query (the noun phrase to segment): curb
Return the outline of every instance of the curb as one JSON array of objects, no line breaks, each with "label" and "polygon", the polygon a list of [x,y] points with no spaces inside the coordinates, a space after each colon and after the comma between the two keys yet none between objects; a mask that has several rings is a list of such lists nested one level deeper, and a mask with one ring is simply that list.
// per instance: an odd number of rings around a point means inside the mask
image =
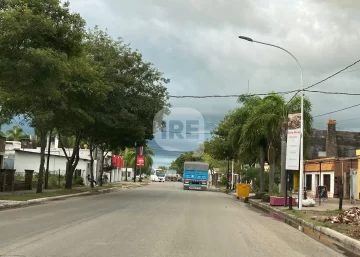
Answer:
[{"label": "curb", "polygon": [[352,252],[356,253],[360,253],[360,241],[349,237],[329,228],[317,226],[313,224],[299,218],[293,215],[284,213],[284,212],[275,208],[260,202],[256,201],[252,199],[248,199],[248,203],[253,206],[264,211],[270,211],[277,214],[283,218],[285,223],[293,223],[297,224],[301,227],[306,227],[310,229],[319,233],[319,237],[322,235],[329,237],[345,249]]},{"label": "curb", "polygon": [[149,185],[146,183],[140,183],[142,184],[128,185],[121,187],[115,187],[93,191],[89,191],[73,194],[64,195],[58,196],[33,199],[25,201],[14,201],[13,203],[5,204],[2,206],[0,206],[0,211],[2,210],[28,206],[38,204],[45,202],[47,202],[65,199],[83,196],[90,195],[94,195],[103,194],[120,191],[123,189],[128,189],[136,187],[141,187],[145,185]]}]

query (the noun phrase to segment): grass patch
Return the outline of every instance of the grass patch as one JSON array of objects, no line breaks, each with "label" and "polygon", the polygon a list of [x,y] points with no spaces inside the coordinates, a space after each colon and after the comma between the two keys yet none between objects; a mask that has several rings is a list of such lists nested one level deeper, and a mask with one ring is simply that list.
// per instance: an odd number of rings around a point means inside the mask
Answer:
[{"label": "grass patch", "polygon": [[89,191],[88,187],[83,189],[74,189],[68,190],[62,189],[64,190],[58,190],[50,192],[45,192],[37,194],[38,193],[26,193],[20,194],[2,195],[0,196],[0,200],[20,201],[25,201],[33,199],[37,199],[41,198],[52,197],[79,193]]},{"label": "grass patch", "polygon": [[43,198],[60,196],[72,194],[81,193],[91,191],[89,192],[94,192],[105,189],[114,188],[120,188],[124,186],[125,185],[119,184],[105,184],[107,185],[99,186],[95,186],[94,188],[88,187],[75,187],[72,189],[59,189],[57,190],[40,193],[38,194],[33,192],[17,193],[0,195],[0,200],[19,201],[25,201],[35,199]]}]

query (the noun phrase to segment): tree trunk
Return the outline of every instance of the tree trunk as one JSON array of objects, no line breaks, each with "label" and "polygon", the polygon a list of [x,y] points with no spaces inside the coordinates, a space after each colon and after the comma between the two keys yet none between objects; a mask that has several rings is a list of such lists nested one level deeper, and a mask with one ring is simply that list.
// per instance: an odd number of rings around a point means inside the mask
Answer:
[{"label": "tree trunk", "polygon": [[265,157],[265,148],[266,147],[262,146],[260,148],[260,192],[264,192],[264,173]]},{"label": "tree trunk", "polygon": [[281,188],[281,192],[284,196],[286,193],[286,159],[287,143],[287,139],[286,122],[284,122],[282,126],[281,137],[281,171],[280,178]]},{"label": "tree trunk", "polygon": [[[271,149],[269,150],[273,153],[270,153],[269,164],[270,164],[269,177],[269,193],[274,193],[274,177],[276,165],[275,167],[276,158],[275,153],[276,151],[273,149],[272,151]],[[276,193],[278,193],[277,191]]]},{"label": "tree trunk", "polygon": [[65,189],[70,189],[72,188],[72,184],[73,174],[79,161],[79,153],[80,143],[82,132],[79,130],[75,132],[75,144],[74,144],[72,153],[70,157],[68,156],[65,148],[63,143],[61,139],[60,132],[58,134],[62,149],[67,159],[66,174],[66,178]]},{"label": "tree trunk", "polygon": [[125,175],[125,181],[128,181],[128,174],[127,170],[127,166],[126,164],[125,170],[126,174]]},{"label": "tree trunk", "polygon": [[49,167],[50,157],[51,141],[52,129],[50,131],[49,138],[49,142],[47,154],[46,172],[45,175],[45,189],[48,189],[49,172]]},{"label": "tree trunk", "polygon": [[71,189],[72,187],[73,173],[70,171],[72,170],[71,166],[72,166],[70,162],[67,162],[66,169],[66,178],[65,189]]},{"label": "tree trunk", "polygon": [[40,164],[38,177],[38,181],[36,193],[42,193],[43,186],[43,182],[45,159],[46,140],[47,138],[46,132],[41,131],[40,134],[41,151],[40,152]]},{"label": "tree trunk", "polygon": [[99,177],[99,182],[98,180],[99,186],[101,186],[103,185],[103,173],[104,157],[104,150],[100,150],[102,151],[101,156],[100,164]]},{"label": "tree trunk", "polygon": [[91,144],[89,148],[90,152],[90,158],[91,156],[90,163],[90,184],[91,188],[94,188],[94,182],[93,184],[94,178],[93,169],[94,163],[93,148],[93,147]]}]

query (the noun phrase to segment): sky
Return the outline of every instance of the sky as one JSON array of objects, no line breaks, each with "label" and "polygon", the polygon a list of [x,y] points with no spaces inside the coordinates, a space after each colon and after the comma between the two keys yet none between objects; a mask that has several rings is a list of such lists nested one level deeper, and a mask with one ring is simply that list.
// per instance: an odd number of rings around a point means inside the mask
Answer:
[{"label": "sky", "polygon": [[[151,62],[171,80],[167,87],[171,96],[192,95],[225,95],[249,93],[253,94],[288,91],[300,89],[300,74],[298,66],[292,57],[279,49],[238,39],[239,34],[256,40],[280,46],[291,52],[299,61],[303,69],[304,87],[309,86],[335,73],[360,59],[360,15],[360,1],[340,0],[295,1],[287,0],[226,0],[101,0],[70,0],[70,6],[73,11],[80,13],[86,21],[89,29],[97,25],[115,38],[121,37],[124,41],[142,53],[145,60]],[[201,137],[191,141],[191,147],[182,138],[172,142],[172,152],[166,151],[169,146],[164,146],[156,140],[150,143],[156,153],[155,165],[167,165],[187,148],[196,148],[198,142],[209,137],[209,133],[223,118],[229,111],[239,106],[236,97],[231,98],[208,98],[204,99],[170,98],[172,108],[188,108],[201,113],[204,124]],[[360,96],[322,94],[309,92],[305,94],[312,102],[312,114],[316,116],[360,103]],[[315,90],[334,92],[359,93],[360,63],[311,89]],[[339,112],[314,118],[314,128],[325,129],[327,119],[337,119],[337,130],[360,131],[360,106]],[[293,94],[289,94],[285,97],[290,99]]]}]

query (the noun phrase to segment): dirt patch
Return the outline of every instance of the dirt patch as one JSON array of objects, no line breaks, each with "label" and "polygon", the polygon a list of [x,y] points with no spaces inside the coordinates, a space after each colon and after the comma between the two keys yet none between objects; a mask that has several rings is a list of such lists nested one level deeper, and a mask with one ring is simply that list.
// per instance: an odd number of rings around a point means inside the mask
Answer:
[{"label": "dirt patch", "polygon": [[345,211],[334,210],[336,211],[299,211],[298,215],[304,219],[316,225],[330,228],[355,239],[360,240],[360,227],[359,223],[342,223],[334,222],[334,220],[338,220],[338,217],[344,216]]}]

